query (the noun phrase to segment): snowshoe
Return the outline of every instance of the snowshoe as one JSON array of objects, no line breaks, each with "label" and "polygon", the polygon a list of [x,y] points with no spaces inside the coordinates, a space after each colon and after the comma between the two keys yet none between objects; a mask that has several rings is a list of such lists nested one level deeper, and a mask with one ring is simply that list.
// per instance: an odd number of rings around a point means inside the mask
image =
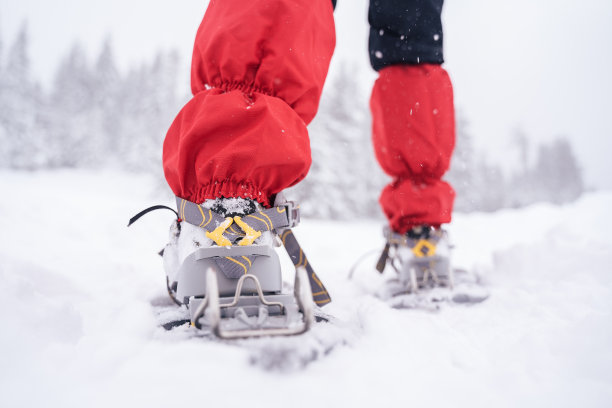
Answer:
[{"label": "snowshoe", "polygon": [[[445,302],[466,304],[477,303],[481,302],[488,298],[488,293],[480,284],[476,276],[463,269],[455,269],[451,267],[450,256],[451,248],[446,231],[425,225],[413,228],[405,234],[398,234],[386,226],[383,231],[386,243],[376,265],[376,269],[382,274],[388,265],[396,273],[393,277],[386,279],[375,295],[386,301],[394,308],[410,308],[430,310],[436,310]],[[354,268],[349,275],[352,277]]]},{"label": "snowshoe", "polygon": [[[299,221],[299,209],[293,202],[287,201],[279,193],[273,208],[263,210],[256,202],[246,199],[226,199],[208,200],[200,205],[177,197],[177,220],[170,227],[170,242],[162,252],[167,279],[168,292],[173,302],[188,308],[190,325],[220,338],[232,339],[236,338],[301,334],[308,330],[314,321],[314,304],[321,306],[331,301],[326,289],[314,272],[291,230]],[[283,291],[282,273],[279,258],[272,245],[285,247],[296,269],[293,291]],[[130,220],[130,224],[153,209],[170,207],[156,206],[143,211]],[[166,322],[165,327],[171,328],[184,322],[178,319],[177,324]]]},{"label": "snowshoe", "polygon": [[450,247],[446,231],[439,228],[435,229],[428,226],[419,226],[409,230],[405,235],[399,234],[386,227],[384,233],[387,242],[377,264],[377,270],[382,273],[388,263],[396,272],[398,276],[390,281],[391,296],[408,293],[417,293],[422,289],[430,289],[434,287],[442,287],[453,288],[453,271],[450,267]]}]

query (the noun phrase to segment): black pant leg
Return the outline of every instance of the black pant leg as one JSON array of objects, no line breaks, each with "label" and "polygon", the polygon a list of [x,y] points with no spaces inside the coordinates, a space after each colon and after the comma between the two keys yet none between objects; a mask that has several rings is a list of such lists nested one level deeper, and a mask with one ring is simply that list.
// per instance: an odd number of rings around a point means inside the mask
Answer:
[{"label": "black pant leg", "polygon": [[430,63],[439,64],[443,63],[443,37],[441,19],[443,0],[370,0],[369,13],[368,17],[370,25],[369,50],[371,65],[377,71],[388,65]]}]

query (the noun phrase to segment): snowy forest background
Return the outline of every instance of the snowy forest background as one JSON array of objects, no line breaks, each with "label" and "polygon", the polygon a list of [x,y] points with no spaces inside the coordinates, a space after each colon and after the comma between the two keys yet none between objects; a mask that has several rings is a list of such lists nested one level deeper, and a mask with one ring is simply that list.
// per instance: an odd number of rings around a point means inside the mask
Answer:
[{"label": "snowy forest background", "polygon": [[[13,42],[7,45],[0,37],[0,168],[33,171],[67,168],[120,168],[128,171],[152,173],[164,185],[161,163],[162,140],[173,118],[189,97],[185,86],[180,83],[181,59],[177,51],[159,52],[155,58],[125,72],[118,70],[111,41],[107,40],[95,60],[91,62],[82,46],[75,44],[56,69],[53,83],[46,90],[31,73],[27,29],[25,25]],[[306,180],[292,190],[291,197],[299,200],[306,215],[323,218],[380,217],[377,199],[380,189],[389,179],[380,170],[375,160],[370,140],[370,118],[368,108],[368,94],[351,73],[352,67],[341,61],[338,73],[328,79],[317,117],[309,127],[314,163]],[[456,209],[463,212],[495,210],[508,207],[519,207],[541,201],[563,203],[575,200],[585,189],[580,166],[566,137],[560,136],[545,144],[534,146],[530,144],[530,137],[517,127],[512,154],[519,158],[510,170],[488,160],[486,154],[474,145],[468,120],[457,106],[457,146],[447,178],[457,191]]]}]

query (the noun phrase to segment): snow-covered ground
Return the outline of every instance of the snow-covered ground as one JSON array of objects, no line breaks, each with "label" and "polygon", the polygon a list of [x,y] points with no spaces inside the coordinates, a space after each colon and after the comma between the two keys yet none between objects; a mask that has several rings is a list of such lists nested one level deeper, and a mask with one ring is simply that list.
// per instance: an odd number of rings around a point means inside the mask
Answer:
[{"label": "snow-covered ground", "polygon": [[323,407],[364,406],[536,406],[540,407],[609,406],[612,402],[612,263],[611,219],[612,193],[592,193],[568,206],[541,205],[489,214],[457,215],[451,229],[457,264],[478,269],[491,292],[489,301],[469,307],[449,306],[436,313],[392,309],[366,292],[381,280],[372,270],[374,255],[361,264],[353,282],[346,281],[349,268],[360,255],[383,245],[378,222],[357,221],[350,223],[305,220],[295,232],[335,301],[324,309],[337,317],[346,341],[308,365],[266,370],[260,352],[185,335],[185,331],[167,332],[157,326],[152,304],[165,297],[164,277],[157,252],[165,243],[171,213],[155,212],[128,229],[127,220],[141,209],[159,201],[159,192],[151,178],[122,173],[61,171],[50,173],[0,173],[0,324],[0,405],[4,407],[34,406],[83,407],[135,406],[152,407],[185,406]]}]

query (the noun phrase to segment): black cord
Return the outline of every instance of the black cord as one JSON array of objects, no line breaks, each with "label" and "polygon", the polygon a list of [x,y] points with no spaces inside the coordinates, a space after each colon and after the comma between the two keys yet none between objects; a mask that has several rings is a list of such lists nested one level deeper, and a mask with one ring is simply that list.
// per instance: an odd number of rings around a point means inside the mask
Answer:
[{"label": "black cord", "polygon": [[139,219],[146,214],[152,211],[162,209],[167,209],[175,213],[175,214],[178,220],[179,216],[177,211],[167,206],[161,205],[157,205],[150,207],[143,210],[134,216],[130,219],[127,226],[129,227],[130,226]]}]

